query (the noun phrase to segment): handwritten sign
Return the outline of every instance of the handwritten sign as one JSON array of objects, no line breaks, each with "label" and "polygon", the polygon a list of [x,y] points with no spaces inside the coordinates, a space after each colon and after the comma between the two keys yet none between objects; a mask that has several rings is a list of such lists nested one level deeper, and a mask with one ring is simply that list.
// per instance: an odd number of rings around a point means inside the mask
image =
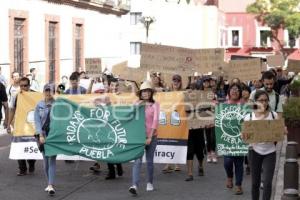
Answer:
[{"label": "handwritten sign", "polygon": [[182,74],[191,75],[195,72],[206,73],[214,71],[224,62],[224,49],[219,48],[215,49],[192,49],[170,46],[161,45],[145,44],[143,43],[141,46],[141,59],[140,64],[141,68],[145,68],[159,71],[165,73],[170,73],[172,74],[177,73]]},{"label": "handwritten sign", "polygon": [[287,71],[292,72],[299,73],[300,71],[300,60],[290,60],[289,58],[288,63]]},{"label": "handwritten sign", "polygon": [[242,125],[242,132],[247,134],[249,136],[248,137],[245,141],[245,142],[250,143],[271,142],[278,141],[282,141],[284,138],[284,130],[285,126],[283,118],[279,120],[260,120],[244,121]]},{"label": "handwritten sign", "polygon": [[285,61],[284,62],[284,57],[281,55],[271,55],[273,56],[269,56],[265,57],[267,58],[267,63],[269,67],[275,67],[279,66],[281,67],[283,66]]},{"label": "handwritten sign", "polygon": [[85,58],[85,66],[86,74],[89,76],[99,75],[102,71],[101,60],[101,58]]},{"label": "handwritten sign", "polygon": [[236,78],[238,78],[243,81],[258,80],[261,78],[261,62],[259,58],[254,58],[256,59],[238,60],[231,60],[229,63],[229,65],[225,71],[228,76],[229,80]]}]

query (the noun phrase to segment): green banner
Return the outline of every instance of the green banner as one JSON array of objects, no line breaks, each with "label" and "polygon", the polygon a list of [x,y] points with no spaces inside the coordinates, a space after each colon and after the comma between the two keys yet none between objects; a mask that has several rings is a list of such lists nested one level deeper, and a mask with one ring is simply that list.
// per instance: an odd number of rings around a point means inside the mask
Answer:
[{"label": "green banner", "polygon": [[248,112],[247,106],[232,104],[219,104],[216,109],[215,114],[215,133],[216,137],[217,149],[219,155],[232,156],[245,156],[248,152],[248,145],[245,144],[241,138],[241,123]]},{"label": "green banner", "polygon": [[145,129],[145,115],[144,106],[101,106],[90,108],[81,106],[69,100],[61,98],[58,98],[52,106],[51,115],[50,131],[45,144],[45,152],[47,156],[51,156],[59,154],[70,155],[79,155],[94,160],[99,160],[111,163],[120,163],[129,161],[143,156],[146,138]]}]

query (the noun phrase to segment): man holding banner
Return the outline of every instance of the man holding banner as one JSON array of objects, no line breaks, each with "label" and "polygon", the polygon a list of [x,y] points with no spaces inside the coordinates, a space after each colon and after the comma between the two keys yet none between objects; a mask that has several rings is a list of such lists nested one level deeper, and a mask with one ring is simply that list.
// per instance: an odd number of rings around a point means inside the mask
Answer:
[{"label": "man holding banner", "polygon": [[[17,110],[17,105],[21,105],[20,102],[17,101],[18,97],[18,94],[15,99],[11,109],[10,110],[8,124],[7,131],[10,135],[11,131],[11,126],[15,116],[16,108]],[[24,77],[20,79],[20,93],[24,92],[28,92],[30,87],[30,81],[28,78]],[[19,170],[19,171],[17,174],[17,176],[23,176],[27,174],[27,171],[26,160],[18,160]],[[37,160],[27,160],[27,162],[29,166],[29,173],[33,173],[35,169],[35,161]],[[19,139],[16,137],[14,137],[15,140]],[[22,140],[22,137],[19,137],[20,140]],[[15,125],[17,122],[18,121],[15,121]]]}]

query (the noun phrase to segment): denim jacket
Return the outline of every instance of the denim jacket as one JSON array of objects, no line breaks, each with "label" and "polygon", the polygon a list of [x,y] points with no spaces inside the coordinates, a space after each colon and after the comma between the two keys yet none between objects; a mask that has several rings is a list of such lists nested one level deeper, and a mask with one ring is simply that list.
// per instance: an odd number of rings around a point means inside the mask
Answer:
[{"label": "denim jacket", "polygon": [[51,106],[54,101],[48,102],[46,105],[44,100],[40,100],[42,101],[39,101],[35,109],[34,113],[34,117],[35,125],[36,135],[40,135],[41,134],[45,137],[46,137],[46,133],[42,130],[42,128],[46,120],[48,113],[51,109]]}]

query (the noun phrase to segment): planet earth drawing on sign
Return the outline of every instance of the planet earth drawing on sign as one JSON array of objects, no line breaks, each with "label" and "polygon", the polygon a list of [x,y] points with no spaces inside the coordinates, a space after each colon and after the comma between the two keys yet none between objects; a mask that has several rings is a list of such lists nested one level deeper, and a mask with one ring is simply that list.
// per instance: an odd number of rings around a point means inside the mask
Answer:
[{"label": "planet earth drawing on sign", "polygon": [[77,132],[77,137],[78,143],[79,143],[88,148],[90,148],[96,150],[107,150],[113,148],[114,146],[117,142],[117,135],[113,128],[110,124],[105,121],[101,119],[96,119],[90,118],[92,119],[87,119],[83,121],[82,122],[78,127]]}]

